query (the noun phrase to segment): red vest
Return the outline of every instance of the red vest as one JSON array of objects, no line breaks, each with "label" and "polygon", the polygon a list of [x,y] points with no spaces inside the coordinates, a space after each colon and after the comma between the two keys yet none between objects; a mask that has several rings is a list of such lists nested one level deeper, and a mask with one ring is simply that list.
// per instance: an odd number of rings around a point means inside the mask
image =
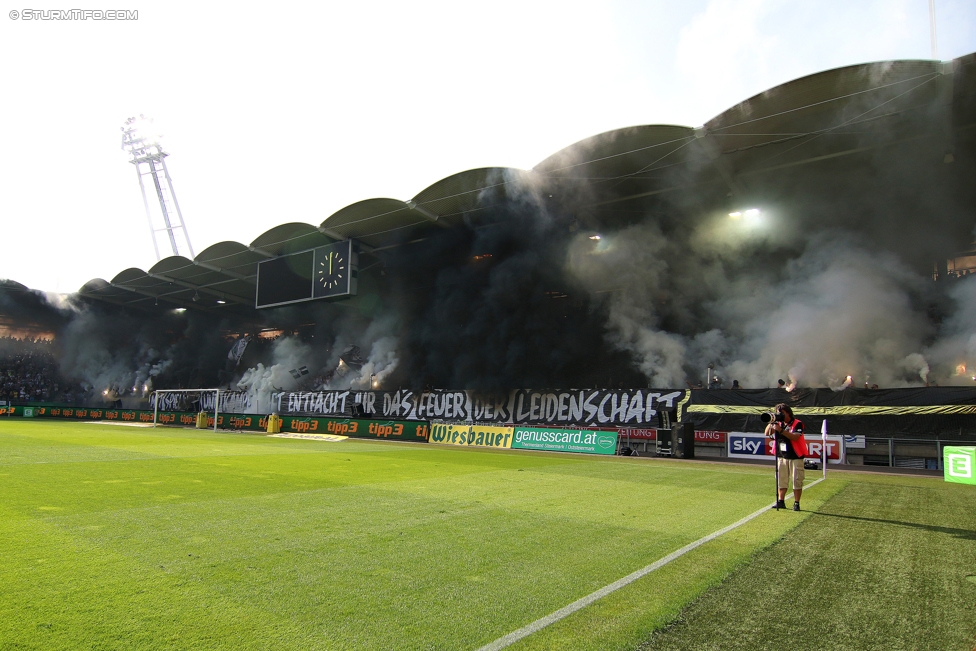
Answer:
[{"label": "red vest", "polygon": [[805,439],[802,435],[804,428],[803,422],[795,418],[794,419],[788,428],[791,433],[800,433],[801,435],[799,439],[791,441],[794,451],[801,459],[807,457],[808,451]]}]

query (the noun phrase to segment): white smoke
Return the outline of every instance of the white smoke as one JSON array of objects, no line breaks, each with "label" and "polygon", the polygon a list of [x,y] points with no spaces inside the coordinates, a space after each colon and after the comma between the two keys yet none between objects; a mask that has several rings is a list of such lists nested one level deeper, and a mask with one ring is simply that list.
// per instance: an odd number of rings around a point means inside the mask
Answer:
[{"label": "white smoke", "polygon": [[841,391],[850,387],[853,383],[853,379],[849,374],[846,378],[844,382],[838,386],[831,386],[830,388],[834,391]]},{"label": "white smoke", "polygon": [[[342,351],[354,343],[363,347],[368,346],[370,351],[364,364],[358,369],[348,369],[343,373],[336,373],[327,384],[327,389],[353,389],[366,390],[374,388],[383,388],[383,381],[397,368],[399,361],[397,350],[399,341],[393,333],[396,323],[395,319],[390,316],[376,318],[371,321],[366,329],[353,336],[352,332],[344,333],[336,338],[333,351]],[[335,368],[339,363],[339,353],[334,353],[329,363],[331,368]]]},{"label": "white smoke", "polygon": [[738,293],[718,298],[711,304],[716,314],[728,322],[730,336],[739,335],[727,372],[746,386],[771,386],[786,371],[792,386],[834,386],[845,376],[869,377],[886,386],[905,386],[922,383],[916,373],[914,380],[904,378],[902,361],[912,354],[917,356],[931,330],[926,315],[913,304],[913,294],[920,280],[891,257],[861,248],[838,236],[813,238],[801,256],[787,264],[784,276],[779,282],[754,285],[754,292],[763,292],[765,309],[744,311]]},{"label": "white smoke", "polygon": [[295,337],[282,337],[274,341],[271,349],[272,363],[268,368],[262,362],[244,372],[236,387],[247,392],[251,404],[258,413],[269,413],[277,407],[272,405],[272,393],[293,390],[299,386],[291,371],[305,365],[312,355],[311,347]]},{"label": "white smoke", "polygon": [[373,343],[368,359],[361,369],[357,377],[350,381],[351,388],[366,389],[378,389],[383,387],[383,382],[396,368],[398,364],[397,350],[397,339],[393,337],[382,337]]},{"label": "white smoke", "polygon": [[[571,245],[567,265],[591,292],[608,291],[608,341],[629,352],[652,386],[683,386],[689,373],[713,363],[716,375],[749,388],[773,387],[778,378],[789,377],[788,390],[800,386],[850,387],[847,376],[869,379],[886,387],[925,385],[930,372],[928,354],[949,361],[976,358],[976,282],[953,291],[960,308],[945,328],[951,337],[934,349],[925,350],[933,329],[921,301],[926,280],[911,272],[893,256],[862,245],[849,233],[823,233],[798,243],[796,234],[784,234],[773,216],[762,215],[768,221],[734,238],[726,223],[704,221],[685,243],[665,237],[653,223],[627,228],[614,235],[603,235],[595,245],[583,234]],[[756,251],[780,264],[753,269]],[[789,255],[786,251],[800,243],[801,253]]]},{"label": "white smoke", "polygon": [[582,232],[574,238],[569,250],[567,265],[571,273],[595,295],[608,295],[609,306],[607,338],[613,345],[632,354],[638,367],[652,386],[669,387],[684,385],[686,375],[682,366],[686,356],[687,343],[681,337],[658,328],[660,321],[654,301],[661,293],[664,277],[670,272],[664,255],[668,244],[655,224],[641,224],[612,235],[599,234],[599,239],[589,232]]},{"label": "white smoke", "polygon": [[131,391],[140,395],[146,395],[145,387],[169,365],[170,361],[161,359],[162,354],[145,342],[137,342],[134,348],[120,348],[118,335],[104,327],[104,320],[86,309],[78,309],[72,306],[77,314],[69,323],[60,339],[62,346],[62,354],[59,360],[62,371],[69,377],[78,378],[83,387],[98,395],[117,398],[121,394]]},{"label": "white smoke", "polygon": [[[953,302],[955,309],[951,317],[945,320],[940,329],[940,338],[925,352],[938,372],[939,382],[944,384],[972,386],[976,368],[976,277],[970,275],[963,278],[950,281],[955,283],[948,293]],[[959,373],[960,366],[969,372]]]},{"label": "white smoke", "polygon": [[900,368],[905,371],[908,377],[913,379],[917,376],[923,383],[927,383],[930,370],[929,365],[924,356],[918,353],[913,353],[906,356],[899,364]]}]

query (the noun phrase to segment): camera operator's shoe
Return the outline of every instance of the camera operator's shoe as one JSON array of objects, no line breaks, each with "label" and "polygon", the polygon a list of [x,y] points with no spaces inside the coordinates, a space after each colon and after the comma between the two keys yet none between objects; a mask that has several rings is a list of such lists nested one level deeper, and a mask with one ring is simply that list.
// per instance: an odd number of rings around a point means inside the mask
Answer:
[{"label": "camera operator's shoe", "polygon": [[777,500],[773,508],[774,509],[778,510],[779,509],[784,509],[786,508],[784,500]]},{"label": "camera operator's shoe", "polygon": [[800,507],[800,503],[797,501],[795,501],[793,507],[793,511],[798,512],[801,510]]}]

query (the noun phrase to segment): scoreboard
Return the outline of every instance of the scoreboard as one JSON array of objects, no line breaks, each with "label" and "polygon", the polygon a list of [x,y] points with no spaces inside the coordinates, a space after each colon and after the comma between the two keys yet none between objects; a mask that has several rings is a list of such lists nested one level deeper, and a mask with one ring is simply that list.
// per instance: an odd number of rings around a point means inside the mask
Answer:
[{"label": "scoreboard", "polygon": [[258,263],[255,307],[260,309],[319,299],[338,299],[356,295],[358,287],[359,253],[353,240],[346,240],[317,248],[285,255]]}]

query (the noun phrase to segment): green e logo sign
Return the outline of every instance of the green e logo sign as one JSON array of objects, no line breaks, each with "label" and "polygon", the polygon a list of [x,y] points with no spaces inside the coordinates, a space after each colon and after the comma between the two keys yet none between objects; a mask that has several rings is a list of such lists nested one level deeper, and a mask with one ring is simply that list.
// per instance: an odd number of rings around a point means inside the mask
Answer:
[{"label": "green e logo sign", "polygon": [[976,447],[945,446],[944,451],[944,480],[950,482],[976,484]]}]

